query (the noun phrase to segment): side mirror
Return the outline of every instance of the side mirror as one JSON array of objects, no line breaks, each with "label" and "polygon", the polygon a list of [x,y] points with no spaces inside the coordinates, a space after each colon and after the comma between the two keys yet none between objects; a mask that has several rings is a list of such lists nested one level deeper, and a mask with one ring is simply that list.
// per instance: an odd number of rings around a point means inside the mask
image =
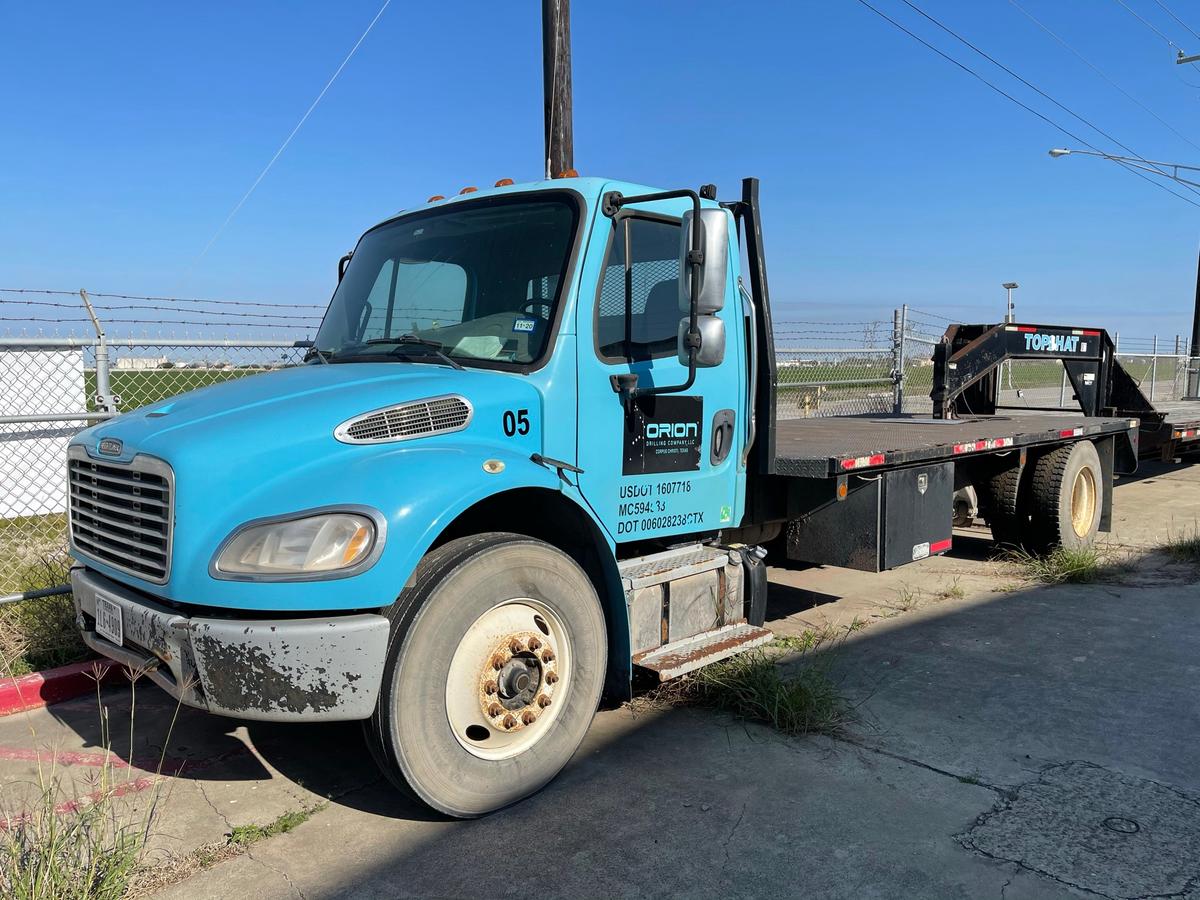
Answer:
[{"label": "side mirror", "polygon": [[[699,315],[697,319],[697,329],[700,339],[700,344],[695,353],[695,364],[697,368],[715,367],[723,362],[726,340],[724,322],[714,315]],[[677,351],[679,360],[684,366],[689,363],[689,355],[686,340],[690,322],[690,318],[682,318],[679,324],[677,342]]]},{"label": "side mirror", "polygon": [[[704,316],[720,311],[725,303],[725,292],[727,287],[729,214],[724,208],[705,208],[700,212],[701,244],[705,259],[700,270],[700,281],[697,314]],[[692,267],[688,262],[688,254],[692,247],[695,210],[689,210],[682,218],[681,238],[679,256],[679,308],[681,313],[690,314],[692,294]]]},{"label": "side mirror", "polygon": [[347,267],[353,255],[353,251],[352,250],[339,259],[338,266],[338,282],[340,283],[344,276]]}]

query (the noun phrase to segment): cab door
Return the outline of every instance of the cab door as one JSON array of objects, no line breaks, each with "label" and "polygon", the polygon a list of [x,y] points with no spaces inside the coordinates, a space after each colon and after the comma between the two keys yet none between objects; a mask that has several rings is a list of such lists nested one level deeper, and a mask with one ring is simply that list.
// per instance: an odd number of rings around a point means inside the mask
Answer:
[{"label": "cab door", "polygon": [[[614,387],[614,376],[635,374],[640,388],[679,385],[687,380],[688,368],[678,355],[678,335],[688,307],[680,302],[681,220],[687,201],[670,200],[623,208],[612,218],[599,216],[588,246],[583,283],[597,286],[593,297],[581,293],[577,307],[578,363],[578,475],[580,490],[616,543],[716,531],[740,523],[743,502],[746,377],[744,330],[734,276],[736,261],[728,260],[725,307],[717,314],[725,324],[725,354],[720,365],[697,369],[694,383],[686,391],[637,397],[627,405]],[[732,247],[737,247],[731,217],[724,215]]]}]

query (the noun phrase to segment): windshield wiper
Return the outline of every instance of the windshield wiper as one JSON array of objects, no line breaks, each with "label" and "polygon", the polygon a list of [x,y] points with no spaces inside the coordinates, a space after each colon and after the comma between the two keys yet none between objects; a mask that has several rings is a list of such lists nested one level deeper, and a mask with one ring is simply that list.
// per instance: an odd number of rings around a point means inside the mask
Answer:
[{"label": "windshield wiper", "polygon": [[387,355],[401,355],[411,348],[420,348],[426,350],[428,355],[433,356],[448,365],[458,370],[464,370],[463,366],[444,352],[444,346],[439,342],[422,338],[414,334],[409,333],[393,338],[377,338],[366,341],[363,345],[394,344],[398,345]]}]

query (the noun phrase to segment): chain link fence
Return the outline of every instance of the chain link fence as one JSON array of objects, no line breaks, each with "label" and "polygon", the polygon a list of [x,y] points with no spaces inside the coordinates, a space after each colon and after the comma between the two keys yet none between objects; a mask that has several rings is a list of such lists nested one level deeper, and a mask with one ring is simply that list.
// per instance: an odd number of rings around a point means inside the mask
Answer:
[{"label": "chain link fence", "polygon": [[154,339],[153,344],[134,340],[104,341],[76,338],[0,338],[0,549],[0,596],[24,590],[27,572],[65,553],[67,495],[64,453],[70,438],[93,423],[177,394],[229,380],[298,364],[307,350],[292,341],[247,341],[204,339]]}]

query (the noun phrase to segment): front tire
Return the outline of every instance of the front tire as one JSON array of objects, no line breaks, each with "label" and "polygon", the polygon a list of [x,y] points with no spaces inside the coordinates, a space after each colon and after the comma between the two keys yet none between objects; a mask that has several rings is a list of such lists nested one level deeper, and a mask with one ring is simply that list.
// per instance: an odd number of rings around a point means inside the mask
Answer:
[{"label": "front tire", "polygon": [[561,770],[581,743],[598,706],[606,669],[606,624],[594,586],[576,562],[547,543],[514,534],[490,533],[454,540],[424,557],[413,580],[390,610],[392,632],[378,705],[366,729],[372,752],[387,777],[403,790],[441,813],[458,818],[477,817],[509,805],[539,790]]}]

